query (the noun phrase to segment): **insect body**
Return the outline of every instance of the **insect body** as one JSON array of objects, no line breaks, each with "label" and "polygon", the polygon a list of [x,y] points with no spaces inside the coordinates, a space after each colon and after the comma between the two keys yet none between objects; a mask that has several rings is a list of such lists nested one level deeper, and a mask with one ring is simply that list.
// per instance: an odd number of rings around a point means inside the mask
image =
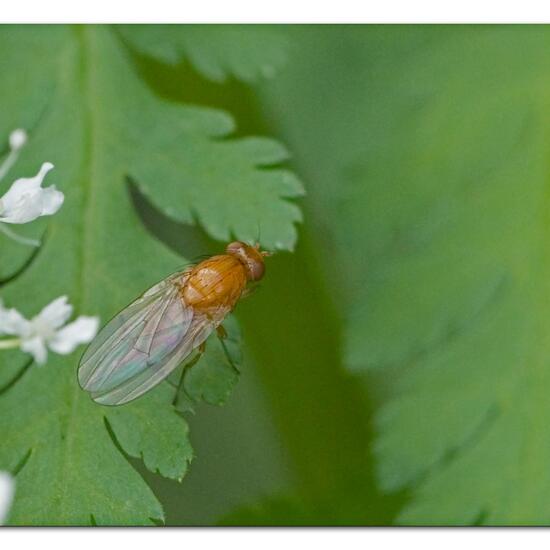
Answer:
[{"label": "insect body", "polygon": [[135,399],[162,381],[197,348],[202,346],[208,336],[217,328],[243,295],[249,282],[261,280],[264,273],[264,257],[268,253],[260,251],[258,245],[254,247],[238,241],[227,245],[226,254],[211,257],[181,272],[173,274],[150,289],[116,316],[102,329],[83,355],[79,366],[78,377],[81,387],[89,392],[95,401],[108,405],[119,405]]}]

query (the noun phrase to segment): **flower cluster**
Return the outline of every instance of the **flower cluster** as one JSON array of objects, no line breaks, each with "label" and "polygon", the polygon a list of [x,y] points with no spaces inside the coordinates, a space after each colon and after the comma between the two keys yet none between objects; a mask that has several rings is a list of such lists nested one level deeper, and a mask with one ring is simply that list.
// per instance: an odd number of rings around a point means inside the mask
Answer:
[{"label": "flower cluster", "polygon": [[[79,316],[74,322],[66,324],[72,314],[73,309],[66,296],[61,296],[43,308],[41,312],[30,320],[26,319],[18,310],[5,308],[0,298],[0,336],[8,336],[12,338],[0,338],[0,349],[17,348],[32,355],[37,364],[44,364],[47,359],[48,349],[59,354],[70,354],[79,344],[91,342],[97,331],[100,320],[96,317]],[[41,244],[19,236],[8,229],[3,224],[21,224],[33,221],[42,216],[55,214],[63,204],[64,194],[53,186],[43,188],[42,183],[47,173],[54,168],[52,163],[44,162],[35,177],[17,179],[0,199],[0,230],[10,237],[25,244]],[[9,153],[0,166],[0,180],[4,178],[16,161],[21,150],[27,142],[28,136],[24,130],[16,129],[9,136]]]},{"label": "flower cluster", "polygon": [[[35,316],[29,320],[14,308],[7,309],[0,298],[0,349],[18,348],[22,351],[30,354],[39,366],[46,362],[49,350],[59,354],[69,354],[80,344],[90,342],[96,335],[99,324],[99,317],[78,316],[73,322],[67,323],[73,312],[73,308],[68,302],[67,296],[61,296],[47,305]],[[41,187],[45,177],[54,166],[46,161],[34,177],[17,179],[0,198],[0,232],[19,243],[38,246],[40,242],[23,237],[12,231],[5,225],[29,223],[42,216],[54,215],[64,203],[64,194],[53,185],[45,188]],[[9,135],[9,153],[0,165],[0,181],[5,177],[16,161],[28,138],[25,130],[17,129]],[[0,471],[0,525],[5,522],[14,495],[15,483],[10,474]]]},{"label": "flower cluster", "polygon": [[0,348],[18,347],[23,351],[32,355],[38,365],[46,363],[48,348],[58,354],[70,354],[79,344],[88,343],[93,339],[98,329],[99,321],[97,317],[80,316],[70,324],[65,324],[72,315],[73,308],[68,302],[67,296],[63,296],[56,299],[43,308],[41,312],[30,320],[25,319],[16,309],[6,309],[0,300],[0,334],[16,336],[11,339],[0,341]]}]

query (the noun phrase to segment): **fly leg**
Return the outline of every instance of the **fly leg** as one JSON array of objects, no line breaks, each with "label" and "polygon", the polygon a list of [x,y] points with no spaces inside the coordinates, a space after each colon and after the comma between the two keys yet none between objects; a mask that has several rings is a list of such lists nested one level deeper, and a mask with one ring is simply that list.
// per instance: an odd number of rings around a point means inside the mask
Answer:
[{"label": "fly leg", "polygon": [[240,371],[235,364],[232,359],[228,351],[225,341],[228,337],[227,332],[221,323],[216,329],[217,335],[220,342],[224,351],[226,358],[230,365],[236,373],[236,374],[240,375]]},{"label": "fly leg", "polygon": [[172,402],[173,406],[177,406],[179,398],[180,392],[182,388],[185,375],[188,370],[199,361],[205,351],[206,347],[206,342],[202,342],[197,349],[197,354],[193,359],[183,366],[179,382],[177,386],[174,398]]}]

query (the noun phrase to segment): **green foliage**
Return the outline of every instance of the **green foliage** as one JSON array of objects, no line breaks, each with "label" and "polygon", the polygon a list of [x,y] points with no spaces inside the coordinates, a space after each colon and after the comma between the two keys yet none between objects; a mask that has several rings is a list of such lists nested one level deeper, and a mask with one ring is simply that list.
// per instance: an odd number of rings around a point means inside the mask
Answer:
[{"label": "green foliage", "polygon": [[140,52],[169,64],[175,64],[183,59],[187,59],[207,78],[217,82],[223,82],[230,75],[246,82],[254,82],[263,77],[273,77],[285,63],[287,44],[281,33],[263,26],[243,25],[133,25],[118,27],[122,35]]},{"label": "green foliage", "polygon": [[[225,112],[162,101],[137,75],[128,50],[108,27],[15,27],[0,28],[1,70],[11,81],[1,94],[3,113],[0,134],[7,136],[14,127],[29,129],[29,143],[8,179],[35,173],[41,161],[50,160],[57,166],[50,179],[67,195],[61,211],[48,221],[43,246],[23,272],[1,290],[4,301],[30,317],[56,297],[67,293],[78,314],[99,315],[104,322],[148,287],[182,265],[183,260],[146,231],[133,206],[126,184],[129,177],[169,216],[177,220],[198,221],[213,237],[255,240],[260,228],[264,247],[291,248],[296,238],[293,222],[299,219],[299,210],[282,198],[299,195],[302,186],[286,170],[264,168],[287,158],[283,148],[267,138],[227,139],[234,122]],[[117,448],[131,456],[142,457],[147,469],[175,479],[182,479],[192,455],[185,421],[172,409],[173,388],[164,383],[138,401],[116,409],[95,405],[76,383],[77,353],[70,356],[50,355],[47,366],[28,368],[13,385],[2,373],[5,388],[0,398],[0,468],[17,472],[17,496],[9,519],[16,524],[145,524],[163,519],[163,512],[155,496]],[[15,375],[27,359],[23,354],[2,354],[2,371]],[[0,249],[4,259],[11,249],[1,234]],[[260,54],[246,64],[272,63],[271,55],[263,61]],[[199,393],[210,399],[207,381]],[[198,29],[196,43],[205,42]],[[209,54],[215,56],[216,46],[211,43]],[[222,387],[210,390],[221,396]]]},{"label": "green foliage", "polygon": [[[549,357],[548,267],[547,54],[550,32],[545,27],[373,27],[349,29],[303,29],[293,31],[295,58],[282,80],[267,92],[268,101],[311,182],[314,223],[325,228],[325,256],[332,258],[327,272],[347,325],[345,349],[346,364],[356,373],[375,373],[368,380],[380,393],[391,392],[376,418],[378,436],[375,446],[380,486],[387,492],[410,486],[412,496],[396,521],[409,524],[547,524],[550,520],[550,453],[548,421]],[[309,72],[306,85],[296,85],[306,68]]]},{"label": "green foliage", "polygon": [[227,526],[278,526],[282,525],[291,526],[316,525],[316,516],[306,505],[295,498],[284,496],[268,497],[255,504],[237,509],[221,519],[220,525]]},{"label": "green foliage", "polygon": [[[287,160],[289,154],[282,145],[270,139],[257,137],[234,140],[220,140],[235,128],[229,115],[187,106],[185,119],[174,125],[174,109],[167,106],[161,112],[158,108],[136,133],[135,139],[139,140],[143,132],[162,133],[157,139],[158,145],[148,156],[142,156],[136,143],[136,154],[131,161],[130,175],[135,176],[141,191],[167,216],[182,223],[192,223],[197,219],[214,238],[226,241],[233,235],[247,241],[257,240],[261,230],[262,243],[268,248],[291,249],[297,239],[293,223],[301,220],[300,209],[294,204],[282,199],[303,195],[302,185],[290,171],[279,169],[264,169]],[[266,66],[272,74],[283,60],[284,44],[277,35],[259,28],[196,26],[131,26],[122,28],[123,33],[137,49],[168,62],[187,54],[200,72],[216,80],[222,79],[228,71],[247,81],[265,71]],[[164,161],[175,157],[182,159],[180,165]],[[266,47],[258,48],[257,42],[266,38]],[[160,162],[152,162],[151,154]],[[142,110],[139,118],[145,118]]]},{"label": "green foliage", "polygon": [[[0,233],[0,249],[3,258],[9,258],[9,261],[4,261],[0,262],[0,284],[6,283],[11,279],[16,277],[18,273],[22,271],[31,259],[32,255],[28,246],[23,246],[18,242],[13,239],[7,237],[4,233]],[[43,235],[46,227],[45,219],[39,219],[35,223],[16,226],[12,231],[22,237],[34,240]],[[8,185],[4,182],[0,183],[2,193],[12,182],[10,181]],[[33,253],[38,254],[38,248]],[[47,178],[45,184],[47,186]]]},{"label": "green foliage", "polygon": [[[13,176],[34,173],[42,159],[56,163],[50,179],[67,193],[66,203],[56,217],[21,229],[36,237],[47,226],[44,246],[23,273],[2,289],[2,299],[30,315],[54,297],[67,292],[79,314],[101,314],[103,321],[147,287],[184,262],[145,230],[128,196],[125,181],[129,177],[164,215],[156,233],[180,251],[218,252],[220,246],[177,222],[197,222],[211,238],[261,238],[264,246],[292,249],[299,212],[289,200],[302,191],[294,176],[274,165],[288,157],[280,145],[264,138],[231,139],[232,122],[224,112],[190,105],[190,100],[238,113],[239,123],[254,133],[279,135],[295,154],[296,170],[307,179],[306,220],[296,253],[271,257],[259,292],[236,308],[246,350],[241,383],[235,388],[240,368],[238,327],[229,324],[225,350],[214,334],[201,361],[185,367],[167,383],[129,406],[112,409],[95,406],[75,385],[76,357],[52,357],[45,368],[30,367],[11,385],[25,361],[18,352],[5,352],[0,360],[0,468],[19,472],[13,523],[146,523],[164,517],[159,503],[126,459],[143,458],[143,474],[163,503],[171,524],[505,524],[549,524],[550,440],[547,418],[549,323],[546,308],[548,271],[546,50],[550,32],[546,27],[247,27],[160,27],[7,29],[0,32],[2,70],[15,83],[2,93],[5,116],[0,122],[1,136],[19,125],[31,129],[31,139]],[[288,65],[263,87],[248,84],[280,66],[286,56]],[[0,270],[4,278],[27,261],[23,253]],[[238,392],[223,409],[199,405],[224,403],[231,390]],[[169,479],[180,480],[195,455],[192,472],[180,486]],[[176,409],[171,404],[183,371]],[[190,449],[187,422],[190,426],[195,450]],[[174,99],[164,103],[152,90]],[[2,258],[9,253],[0,234]]]}]

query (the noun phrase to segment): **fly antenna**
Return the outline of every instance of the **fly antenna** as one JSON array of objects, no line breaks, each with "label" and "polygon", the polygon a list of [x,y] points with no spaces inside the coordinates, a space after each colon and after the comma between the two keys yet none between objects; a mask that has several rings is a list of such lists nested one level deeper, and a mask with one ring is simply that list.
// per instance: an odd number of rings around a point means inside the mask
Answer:
[{"label": "fly antenna", "polygon": [[255,240],[255,247],[258,251],[260,249],[261,231],[261,226],[259,220],[257,223],[257,236]]},{"label": "fly antenna", "polygon": [[261,233],[261,226],[259,222],[257,224],[258,231],[257,233],[257,237],[255,240],[255,244],[253,245],[256,250],[260,252],[263,257],[267,257],[272,256],[272,253],[267,251],[262,251],[260,247]]}]

